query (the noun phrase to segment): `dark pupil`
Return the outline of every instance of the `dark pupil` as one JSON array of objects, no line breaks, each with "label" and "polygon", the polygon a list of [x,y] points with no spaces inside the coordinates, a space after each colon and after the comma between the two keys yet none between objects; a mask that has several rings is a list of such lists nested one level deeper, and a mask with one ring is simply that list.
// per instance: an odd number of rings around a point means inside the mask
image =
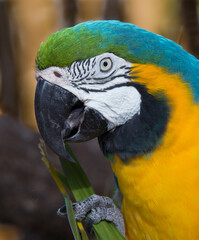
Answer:
[{"label": "dark pupil", "polygon": [[106,61],[104,61],[103,64],[104,67],[107,67],[108,66],[108,62]]}]

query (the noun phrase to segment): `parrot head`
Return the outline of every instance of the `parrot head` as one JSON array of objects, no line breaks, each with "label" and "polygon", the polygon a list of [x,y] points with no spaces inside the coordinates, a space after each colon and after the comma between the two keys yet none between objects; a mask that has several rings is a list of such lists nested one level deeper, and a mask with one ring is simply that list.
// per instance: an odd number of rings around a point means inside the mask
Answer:
[{"label": "parrot head", "polygon": [[198,61],[173,42],[160,36],[139,28],[131,24],[114,21],[92,21],[79,24],[71,28],[67,28],[53,34],[40,46],[36,60],[36,74],[37,84],[35,96],[35,111],[38,127],[42,136],[48,145],[60,156],[71,160],[65,149],[65,142],[82,142],[98,137],[100,146],[105,155],[117,154],[124,160],[151,152],[161,143],[173,111],[177,102],[187,102],[184,94],[193,101],[198,101],[199,84],[196,84],[197,75],[194,69],[198,67]]}]

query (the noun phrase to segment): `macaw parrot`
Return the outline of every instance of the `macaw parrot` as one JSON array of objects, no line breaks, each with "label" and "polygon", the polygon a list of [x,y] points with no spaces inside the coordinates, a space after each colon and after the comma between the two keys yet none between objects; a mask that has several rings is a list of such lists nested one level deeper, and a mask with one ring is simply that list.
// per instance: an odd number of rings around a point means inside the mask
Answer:
[{"label": "macaw parrot", "polygon": [[182,47],[172,41],[128,23],[111,20],[109,21],[90,21],[53,33],[39,48],[36,60],[36,72],[37,86],[35,96],[35,110],[38,127],[45,141],[59,156],[71,160],[63,145],[67,142],[82,142],[98,137],[100,147],[105,156],[110,160],[119,190],[122,196],[121,211],[113,204],[109,198],[95,195],[76,205],[76,219],[83,219],[87,212],[91,210],[93,224],[103,219],[113,221],[128,240],[199,240],[199,60],[185,51]]}]

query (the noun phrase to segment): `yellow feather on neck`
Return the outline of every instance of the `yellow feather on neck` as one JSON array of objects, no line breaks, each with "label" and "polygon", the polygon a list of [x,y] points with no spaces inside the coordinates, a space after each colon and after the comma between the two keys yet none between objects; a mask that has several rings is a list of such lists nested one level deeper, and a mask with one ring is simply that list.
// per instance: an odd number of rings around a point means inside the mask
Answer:
[{"label": "yellow feather on neck", "polygon": [[151,64],[133,64],[132,76],[136,76],[136,82],[146,86],[151,94],[163,91],[168,101],[171,112],[166,132],[160,145],[152,153],[132,159],[125,165],[116,155],[112,163],[112,168],[118,180],[120,190],[123,196],[122,210],[124,214],[127,238],[130,240],[140,240],[145,239],[150,240],[174,240],[172,239],[181,240],[199,240],[199,106],[193,103],[193,97],[187,84],[182,81],[179,75],[167,73],[164,69]]}]

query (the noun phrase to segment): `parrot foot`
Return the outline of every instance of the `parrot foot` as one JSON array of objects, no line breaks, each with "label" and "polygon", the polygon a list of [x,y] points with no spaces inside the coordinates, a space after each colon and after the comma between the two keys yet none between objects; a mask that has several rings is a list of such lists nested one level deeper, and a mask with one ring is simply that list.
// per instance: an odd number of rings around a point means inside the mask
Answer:
[{"label": "parrot foot", "polygon": [[[122,213],[120,211],[115,205],[112,199],[108,197],[100,196],[94,194],[88,198],[87,198],[81,202],[73,203],[73,207],[75,215],[75,217],[77,221],[81,221],[85,218],[87,214],[89,214],[86,221],[86,227],[88,231],[88,232],[92,232],[92,225],[95,224],[99,223],[100,221],[105,220],[114,223],[114,224],[119,231],[125,236],[125,229],[123,217]],[[64,206],[60,208],[59,207],[57,214],[60,216],[66,216],[66,207]]]}]

